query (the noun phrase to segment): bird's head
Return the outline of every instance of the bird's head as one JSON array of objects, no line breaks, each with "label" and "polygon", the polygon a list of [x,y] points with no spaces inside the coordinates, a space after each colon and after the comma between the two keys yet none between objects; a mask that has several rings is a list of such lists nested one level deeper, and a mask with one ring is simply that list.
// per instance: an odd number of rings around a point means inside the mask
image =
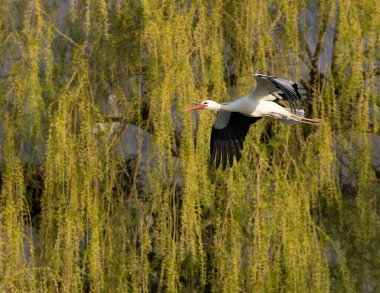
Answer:
[{"label": "bird's head", "polygon": [[193,106],[189,108],[185,109],[185,111],[201,110],[206,109],[211,110],[215,110],[217,111],[221,109],[221,105],[211,100],[206,100],[199,104]]}]

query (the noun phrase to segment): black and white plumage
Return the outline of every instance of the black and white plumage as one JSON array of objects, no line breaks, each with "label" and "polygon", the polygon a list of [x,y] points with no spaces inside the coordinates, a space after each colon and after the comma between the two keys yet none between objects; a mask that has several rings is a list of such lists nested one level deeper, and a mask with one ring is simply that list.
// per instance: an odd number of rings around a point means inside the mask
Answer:
[{"label": "black and white plumage", "polygon": [[[268,100],[271,100],[271,96],[275,98],[274,100],[278,99],[287,101],[289,105],[292,112],[296,114],[296,111],[299,107],[299,100],[305,100],[309,98],[308,92],[306,88],[302,84],[282,79],[264,75],[260,74],[255,74],[254,76],[257,83],[256,90],[255,89],[256,94],[255,95],[259,97],[264,97]],[[268,93],[270,94],[268,97]]]},{"label": "black and white plumage", "polygon": [[239,113],[240,112],[218,112],[217,118],[212,128],[210,144],[211,164],[215,161],[218,168],[221,162],[224,170],[227,167],[227,158],[231,168],[233,164],[233,158],[235,157],[238,162],[241,158],[241,151],[243,148],[243,143],[251,125],[261,118],[259,117],[249,117]]},{"label": "black and white plumage", "polygon": [[[317,125],[321,123],[321,119],[314,119],[304,118],[304,112],[299,106],[299,101],[307,99],[308,95],[307,91],[301,84],[275,77],[259,74],[254,74],[257,85],[254,91],[252,91],[246,96],[229,103],[219,104],[211,100],[207,100],[198,105],[191,107],[186,111],[205,109],[214,110],[218,111],[211,133],[210,149],[211,157],[211,165],[215,160],[217,169],[221,163],[224,170],[228,164],[232,167],[234,156],[238,162],[241,157],[241,151],[243,148],[243,143],[251,125],[262,117],[270,117],[275,118],[285,124],[292,125],[299,122]],[[286,102],[289,106],[289,108],[284,107],[280,101]]]}]

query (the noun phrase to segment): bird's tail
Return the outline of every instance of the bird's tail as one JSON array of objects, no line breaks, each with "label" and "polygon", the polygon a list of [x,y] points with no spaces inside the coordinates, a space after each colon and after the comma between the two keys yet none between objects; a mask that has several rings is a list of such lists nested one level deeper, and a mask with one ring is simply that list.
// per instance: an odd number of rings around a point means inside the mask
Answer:
[{"label": "bird's tail", "polygon": [[322,121],[322,119],[314,119],[302,117],[301,117],[293,114],[292,113],[291,118],[298,122],[304,123],[306,124],[317,125],[321,125]]}]

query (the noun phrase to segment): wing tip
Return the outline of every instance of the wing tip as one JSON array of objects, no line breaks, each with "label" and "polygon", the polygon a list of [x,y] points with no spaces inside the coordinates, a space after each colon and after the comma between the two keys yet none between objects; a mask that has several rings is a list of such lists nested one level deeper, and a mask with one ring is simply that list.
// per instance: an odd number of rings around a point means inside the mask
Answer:
[{"label": "wing tip", "polygon": [[270,77],[270,76],[258,73],[253,73],[253,76],[256,77],[266,78]]}]

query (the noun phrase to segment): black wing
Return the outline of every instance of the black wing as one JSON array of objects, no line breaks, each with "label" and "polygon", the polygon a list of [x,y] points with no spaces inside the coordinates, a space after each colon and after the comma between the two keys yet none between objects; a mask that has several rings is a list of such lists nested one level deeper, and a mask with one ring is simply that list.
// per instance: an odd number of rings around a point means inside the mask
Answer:
[{"label": "black wing", "polygon": [[260,91],[266,92],[269,94],[273,95],[274,98],[286,100],[288,102],[292,112],[296,113],[296,110],[299,109],[298,100],[304,100],[309,98],[307,89],[301,84],[283,79],[265,75],[259,74],[253,74],[257,82],[257,89],[260,93]]},{"label": "black wing", "polygon": [[233,160],[234,156],[238,162],[241,158],[241,151],[243,148],[243,143],[248,132],[250,125],[256,122],[261,117],[248,117],[237,112],[227,112],[219,111],[213,126],[211,134],[210,149],[211,156],[210,165],[216,160],[216,169],[222,163],[223,170],[227,167],[227,158],[231,168],[233,164]]}]

